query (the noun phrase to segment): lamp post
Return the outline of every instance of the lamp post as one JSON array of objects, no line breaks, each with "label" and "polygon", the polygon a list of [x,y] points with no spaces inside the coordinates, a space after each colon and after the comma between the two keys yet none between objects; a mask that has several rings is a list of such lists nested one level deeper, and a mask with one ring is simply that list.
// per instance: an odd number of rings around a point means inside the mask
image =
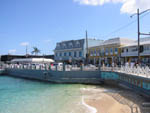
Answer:
[{"label": "lamp post", "polygon": [[89,51],[88,53],[89,50],[88,49],[88,34],[86,29],[86,63],[88,66],[88,57],[89,53],[88,55]]},{"label": "lamp post", "polygon": [[137,9],[137,13],[134,14],[130,16],[131,18],[136,15],[137,15],[137,24],[138,38],[138,65],[140,62],[140,35],[150,35],[150,33],[148,34],[144,33],[140,33],[140,15],[148,11],[150,11],[150,9],[148,9],[140,13],[139,14],[139,9]]}]

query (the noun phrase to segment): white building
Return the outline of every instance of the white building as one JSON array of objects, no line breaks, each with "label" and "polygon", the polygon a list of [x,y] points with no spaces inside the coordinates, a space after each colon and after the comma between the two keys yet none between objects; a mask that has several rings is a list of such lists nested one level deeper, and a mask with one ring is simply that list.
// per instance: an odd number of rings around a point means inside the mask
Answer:
[{"label": "white building", "polygon": [[[80,39],[78,40],[74,40],[64,41],[57,43],[56,47],[54,51],[55,55],[54,56],[55,61],[70,62],[80,62],[78,61],[82,62],[80,61],[84,62],[86,58],[87,51],[86,46],[86,40],[84,39]],[[102,40],[90,39],[88,39],[88,47],[90,47],[98,45],[103,42]]]},{"label": "white building", "polygon": [[[134,43],[129,43],[129,44],[123,47],[122,46],[122,50],[121,57],[123,57],[125,60],[125,62],[137,62],[138,56],[138,42],[136,41],[132,42]],[[144,64],[150,63],[150,37],[148,38],[141,38],[140,41],[140,54],[142,63],[146,63]]]}]

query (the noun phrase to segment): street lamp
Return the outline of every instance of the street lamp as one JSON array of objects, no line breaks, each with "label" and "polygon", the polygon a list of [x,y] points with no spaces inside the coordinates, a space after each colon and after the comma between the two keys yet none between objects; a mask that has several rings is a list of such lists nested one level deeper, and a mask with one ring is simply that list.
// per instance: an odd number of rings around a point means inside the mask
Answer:
[{"label": "street lamp", "polygon": [[139,14],[139,9],[137,9],[137,13],[134,14],[130,16],[131,18],[136,15],[137,15],[137,22],[138,36],[138,65],[140,62],[140,35],[150,35],[150,34],[142,33],[140,33],[140,20],[139,16],[144,13],[148,11],[150,11],[150,9],[148,9],[140,13]]},{"label": "street lamp", "polygon": [[89,54],[88,45],[88,34],[86,29],[86,65],[88,65],[89,61],[88,63],[89,57],[88,59],[89,55],[88,57]]}]

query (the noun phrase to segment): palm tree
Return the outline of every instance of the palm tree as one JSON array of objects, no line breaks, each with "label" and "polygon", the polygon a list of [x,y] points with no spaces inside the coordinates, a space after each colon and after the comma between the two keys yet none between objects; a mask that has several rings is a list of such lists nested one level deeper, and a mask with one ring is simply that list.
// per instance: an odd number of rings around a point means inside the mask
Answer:
[{"label": "palm tree", "polygon": [[41,52],[37,47],[33,47],[33,51],[30,53],[37,55],[39,55],[37,54]]}]

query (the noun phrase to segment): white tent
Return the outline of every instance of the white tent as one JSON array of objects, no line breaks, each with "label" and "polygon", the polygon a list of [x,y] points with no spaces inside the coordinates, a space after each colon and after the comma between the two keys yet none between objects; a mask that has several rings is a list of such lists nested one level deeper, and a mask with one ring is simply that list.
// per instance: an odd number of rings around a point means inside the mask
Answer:
[{"label": "white tent", "polygon": [[41,58],[25,58],[23,59],[15,59],[11,60],[11,63],[53,63],[55,61],[51,59]]}]

